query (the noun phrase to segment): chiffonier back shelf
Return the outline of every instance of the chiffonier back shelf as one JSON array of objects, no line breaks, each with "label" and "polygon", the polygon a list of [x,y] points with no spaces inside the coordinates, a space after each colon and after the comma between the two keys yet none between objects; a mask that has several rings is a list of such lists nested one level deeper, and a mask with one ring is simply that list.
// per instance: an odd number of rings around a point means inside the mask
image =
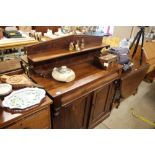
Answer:
[{"label": "chiffonier back shelf", "polygon": [[[91,50],[95,50],[100,49],[104,47],[109,47],[106,45],[102,44],[102,37],[98,36],[79,35],[71,35],[64,37],[55,39],[30,46],[26,47],[25,49],[27,52],[28,60],[31,64],[35,65],[36,64],[42,64],[48,61],[52,61],[51,60],[69,56],[77,55],[87,52]],[[76,43],[78,39],[81,43],[81,41],[83,38],[85,43],[85,48],[78,51],[72,50],[74,51],[69,51],[69,44],[72,42]]]}]

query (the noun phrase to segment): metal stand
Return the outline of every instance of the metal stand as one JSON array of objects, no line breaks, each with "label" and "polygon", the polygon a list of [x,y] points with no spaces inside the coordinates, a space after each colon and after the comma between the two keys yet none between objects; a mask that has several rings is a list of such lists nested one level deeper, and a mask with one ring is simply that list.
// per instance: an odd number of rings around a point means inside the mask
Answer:
[{"label": "metal stand", "polygon": [[134,45],[135,44],[134,50],[132,54],[132,59],[134,57],[137,51],[138,46],[141,38],[142,38],[141,49],[139,61],[140,61],[140,66],[142,63],[143,50],[144,38],[144,34],[145,26],[141,26],[143,27],[140,27],[140,31],[137,33],[132,43],[131,44],[129,49],[131,50],[131,49]]}]

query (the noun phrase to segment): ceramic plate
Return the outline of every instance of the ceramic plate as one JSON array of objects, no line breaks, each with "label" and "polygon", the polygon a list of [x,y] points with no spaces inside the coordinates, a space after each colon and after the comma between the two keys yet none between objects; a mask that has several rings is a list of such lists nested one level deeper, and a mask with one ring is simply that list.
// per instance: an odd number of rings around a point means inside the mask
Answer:
[{"label": "ceramic plate", "polygon": [[14,109],[24,109],[35,105],[40,103],[43,98],[45,98],[45,94],[46,94],[45,90],[37,88],[25,88],[23,89],[22,89],[15,91],[8,96],[4,98],[3,103],[2,101],[2,106],[7,108]]},{"label": "ceramic plate", "polygon": [[9,94],[12,90],[12,86],[9,84],[0,84],[0,96],[3,96]]}]

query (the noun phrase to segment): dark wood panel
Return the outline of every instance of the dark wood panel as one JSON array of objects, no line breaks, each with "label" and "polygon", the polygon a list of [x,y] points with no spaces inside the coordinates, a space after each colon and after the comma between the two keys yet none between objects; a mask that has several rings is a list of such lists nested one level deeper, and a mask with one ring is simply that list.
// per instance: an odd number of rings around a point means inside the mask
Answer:
[{"label": "dark wood panel", "polygon": [[93,101],[94,110],[92,116],[92,120],[95,120],[96,119],[106,112],[106,105],[108,94],[109,89],[109,85],[108,85],[104,86],[105,87],[99,89],[95,91]]},{"label": "dark wood panel", "polygon": [[88,117],[88,113],[91,99],[89,98],[92,96],[85,96],[83,97],[82,97],[78,99],[73,102],[72,102],[68,105],[62,108],[62,128],[74,129],[87,128]]},{"label": "dark wood panel", "polygon": [[133,95],[138,88],[139,84],[141,83],[144,78],[146,74],[148,69],[148,65],[144,65],[137,68],[134,68],[129,72],[122,75],[121,80],[121,88],[120,86],[121,92],[121,96],[122,98],[126,98],[130,96],[131,95]]},{"label": "dark wood panel", "polygon": [[58,30],[58,28],[62,27],[60,26],[32,26],[32,28],[36,30],[38,32],[46,33],[47,31],[47,29],[51,29],[53,32],[57,32]]},{"label": "dark wood panel", "polygon": [[115,94],[111,94],[112,90],[112,83],[110,84],[106,84],[101,87],[102,88],[97,89],[94,93],[92,105],[90,117],[89,124],[89,128],[93,128],[94,127],[108,114],[109,114],[110,110],[111,110],[112,100],[109,98],[113,98],[113,95]]}]

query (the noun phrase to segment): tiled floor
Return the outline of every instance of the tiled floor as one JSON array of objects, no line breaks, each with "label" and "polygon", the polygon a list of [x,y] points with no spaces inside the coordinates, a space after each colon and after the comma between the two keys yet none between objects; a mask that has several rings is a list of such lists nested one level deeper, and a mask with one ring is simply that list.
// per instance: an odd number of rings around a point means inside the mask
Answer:
[{"label": "tiled floor", "polygon": [[151,84],[145,83],[147,82],[142,82],[139,87],[138,93],[134,96],[131,96],[125,100],[121,103],[118,109],[113,109],[111,114],[110,117],[109,117],[96,127],[95,129],[131,129],[149,129],[154,128],[153,126],[149,125],[142,121],[134,117],[131,113],[131,108],[134,108],[135,112],[140,115],[141,115],[150,120],[154,122],[155,122],[155,82]]}]

